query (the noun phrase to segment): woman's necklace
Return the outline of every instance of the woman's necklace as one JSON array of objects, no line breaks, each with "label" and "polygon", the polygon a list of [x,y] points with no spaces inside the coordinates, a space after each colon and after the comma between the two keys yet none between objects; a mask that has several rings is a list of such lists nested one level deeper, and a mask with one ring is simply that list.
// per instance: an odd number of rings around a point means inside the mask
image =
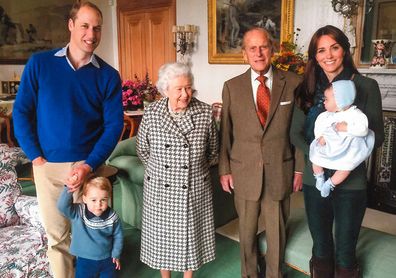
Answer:
[{"label": "woman's necklace", "polygon": [[173,111],[171,107],[170,108],[170,104],[168,104],[168,107],[170,115],[173,119],[178,120],[185,114],[186,110],[187,109],[183,109],[177,112]]}]

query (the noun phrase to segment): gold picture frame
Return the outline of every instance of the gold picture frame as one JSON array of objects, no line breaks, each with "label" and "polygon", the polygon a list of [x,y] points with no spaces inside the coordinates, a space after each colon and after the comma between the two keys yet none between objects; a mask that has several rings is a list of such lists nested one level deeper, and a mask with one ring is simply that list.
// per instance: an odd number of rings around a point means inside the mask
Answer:
[{"label": "gold picture frame", "polygon": [[275,1],[261,0],[257,1],[237,0],[208,0],[208,60],[210,64],[243,64],[244,62],[241,50],[241,34],[253,25],[267,27],[273,35],[275,40],[275,49],[277,50],[281,41],[287,41],[293,33],[294,0],[279,0]]},{"label": "gold picture frame", "polygon": [[35,0],[0,0],[0,20],[1,24],[0,41],[0,64],[25,64],[29,58],[33,53],[65,46],[70,38],[70,33],[68,30],[68,17],[70,9],[75,1],[71,0],[43,0],[39,1]]}]

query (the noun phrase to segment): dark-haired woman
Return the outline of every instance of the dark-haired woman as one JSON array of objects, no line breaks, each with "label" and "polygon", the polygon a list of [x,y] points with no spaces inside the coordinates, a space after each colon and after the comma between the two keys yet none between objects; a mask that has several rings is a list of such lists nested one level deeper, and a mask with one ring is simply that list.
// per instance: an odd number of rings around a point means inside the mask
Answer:
[{"label": "dark-haired woman", "polygon": [[[329,83],[339,80],[353,80],[357,90],[357,94],[354,104],[367,115],[369,123],[369,128],[375,132],[375,147],[381,146],[384,138],[381,97],[378,85],[375,80],[360,75],[353,62],[348,39],[341,30],[331,25],[327,25],[317,30],[311,39],[308,51],[308,60],[302,84],[297,97],[298,108],[294,111],[291,134],[291,142],[305,153],[306,159],[306,165],[303,177],[303,188],[306,212],[310,231],[313,241],[312,258],[310,262],[311,277],[329,278],[338,277],[359,277],[359,269],[356,257],[356,247],[359,233],[366,207],[366,188],[367,184],[366,167],[364,162],[351,172],[350,176],[340,184],[335,184],[335,188],[328,197],[321,197],[320,191],[315,187],[315,180],[312,170],[312,165],[308,158],[309,144],[314,140],[314,124],[317,117],[324,109],[324,90]],[[326,180],[335,172],[330,169],[325,169]],[[333,224],[335,229],[333,235]]]}]

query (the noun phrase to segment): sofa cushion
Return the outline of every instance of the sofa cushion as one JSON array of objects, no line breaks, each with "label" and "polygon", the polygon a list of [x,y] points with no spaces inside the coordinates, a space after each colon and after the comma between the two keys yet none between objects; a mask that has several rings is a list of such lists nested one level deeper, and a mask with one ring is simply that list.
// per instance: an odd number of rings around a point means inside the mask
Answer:
[{"label": "sofa cushion", "polygon": [[12,152],[8,146],[4,144],[0,144],[0,207],[0,227],[4,227],[12,225],[18,224],[19,220],[18,216],[15,211],[14,206],[15,201],[21,193],[21,188],[17,181],[17,177],[15,169],[16,160],[15,159],[15,152]]},{"label": "sofa cushion", "polygon": [[363,273],[363,277],[368,278],[376,278],[374,277],[388,278],[395,277],[396,269],[396,236],[368,228],[362,227],[359,237],[357,248],[357,258]]},{"label": "sofa cushion", "polygon": [[23,164],[31,162],[30,161],[26,156],[22,149],[18,147],[9,147],[8,145],[4,144],[0,144],[0,155],[1,161],[7,161],[7,163],[11,163],[11,165],[15,167],[16,166],[20,164]]},{"label": "sofa cushion", "polygon": [[123,155],[112,159],[110,163],[107,163],[110,165],[116,167],[119,171],[121,175],[126,174],[128,175],[128,177],[132,183],[137,184],[142,186],[143,185],[144,173],[144,167],[140,160],[137,156],[129,156]]},{"label": "sofa cushion", "polygon": [[[14,204],[16,200],[21,193],[21,189],[18,183],[17,183],[15,174],[8,172],[3,170],[5,169],[0,169],[0,201],[1,199],[0,206],[0,227],[4,227],[19,224],[19,218],[15,211]],[[0,163],[0,167],[2,167],[1,162]]]},{"label": "sofa cushion", "polygon": [[40,230],[42,234],[46,234],[43,226],[42,225],[41,217],[39,213],[39,209],[37,199],[36,197],[28,196],[24,195],[20,195],[17,200],[15,204],[15,209],[17,214],[18,214],[20,221],[20,225],[25,225],[34,227]]},{"label": "sofa cushion", "polygon": [[1,252],[0,261],[0,277],[53,277],[49,272],[49,265],[46,254],[47,248],[47,238],[36,228],[23,225],[18,226],[13,226],[0,229],[0,248]]}]

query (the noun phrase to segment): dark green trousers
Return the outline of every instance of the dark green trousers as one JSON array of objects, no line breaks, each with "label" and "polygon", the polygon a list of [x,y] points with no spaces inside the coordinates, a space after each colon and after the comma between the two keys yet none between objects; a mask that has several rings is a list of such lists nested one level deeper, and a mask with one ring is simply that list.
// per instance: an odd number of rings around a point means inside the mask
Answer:
[{"label": "dark green trousers", "polygon": [[366,190],[343,190],[341,187],[337,188],[326,198],[321,197],[320,192],[315,186],[303,185],[305,207],[310,231],[313,241],[313,256],[322,259],[331,259],[335,257],[335,262],[338,266],[346,268],[353,268],[356,264],[356,247],[360,229],[366,209],[366,203],[367,195]]}]

